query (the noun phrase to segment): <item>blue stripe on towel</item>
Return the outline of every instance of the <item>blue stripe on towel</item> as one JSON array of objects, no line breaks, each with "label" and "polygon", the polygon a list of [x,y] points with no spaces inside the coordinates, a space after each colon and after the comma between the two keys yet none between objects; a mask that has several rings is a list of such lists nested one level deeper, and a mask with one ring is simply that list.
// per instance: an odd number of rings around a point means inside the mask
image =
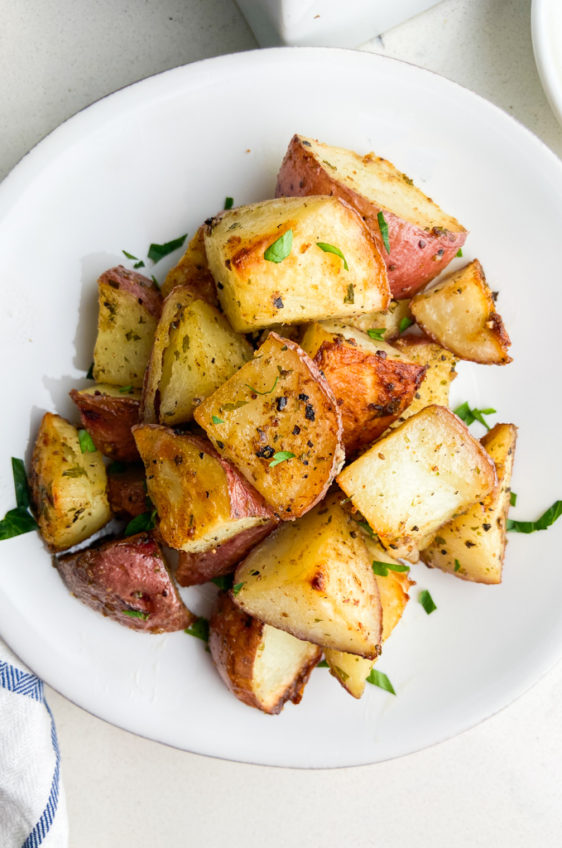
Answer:
[{"label": "blue stripe on towel", "polygon": [[15,693],[24,695],[43,703],[49,714],[51,725],[51,740],[56,760],[49,796],[44,810],[39,820],[23,844],[21,848],[38,848],[46,837],[54,820],[58,805],[60,789],[60,754],[53,715],[48,705],[44,699],[43,684],[35,675],[21,670],[1,660],[0,665],[0,686]]}]

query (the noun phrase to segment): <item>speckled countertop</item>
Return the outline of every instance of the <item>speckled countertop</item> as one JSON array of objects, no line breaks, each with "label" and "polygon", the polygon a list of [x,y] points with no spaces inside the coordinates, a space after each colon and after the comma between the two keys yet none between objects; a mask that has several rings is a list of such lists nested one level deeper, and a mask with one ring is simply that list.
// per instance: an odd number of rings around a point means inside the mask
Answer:
[{"label": "speckled countertop", "polygon": [[[356,846],[458,848],[548,848],[559,844],[562,817],[560,799],[562,668],[560,664],[518,701],[481,725],[447,742],[408,757],[375,766],[329,771],[306,772],[241,765],[192,755],[139,738],[96,719],[48,688],[47,695],[56,719],[63,758],[63,774],[69,811],[72,848],[99,848],[183,845],[310,846],[349,844]],[[153,73],[209,56],[256,48],[255,39],[232,0],[8,0],[0,0],[0,112],[2,119],[0,177],[4,176],[26,151],[63,120],[101,96]],[[547,105],[534,64],[530,34],[530,0],[446,0],[420,16],[369,42],[364,49],[400,58],[435,71],[478,92],[520,120],[562,157],[562,131]]]}]

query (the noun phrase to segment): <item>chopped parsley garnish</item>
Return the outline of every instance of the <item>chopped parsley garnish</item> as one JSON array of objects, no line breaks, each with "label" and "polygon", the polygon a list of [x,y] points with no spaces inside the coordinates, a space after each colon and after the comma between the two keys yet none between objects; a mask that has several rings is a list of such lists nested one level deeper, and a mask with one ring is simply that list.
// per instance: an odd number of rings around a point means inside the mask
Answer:
[{"label": "chopped parsley garnish", "polygon": [[541,530],[545,530],[553,524],[562,514],[562,500],[558,500],[550,507],[535,521],[517,521],[508,519],[506,526],[507,531],[519,532],[527,534]]},{"label": "chopped parsley garnish", "polygon": [[134,269],[145,267],[145,265],[144,261],[140,260],[136,262],[133,264]]},{"label": "chopped parsley garnish", "polygon": [[93,361],[90,366],[86,375],[86,378],[91,380],[95,379],[93,373],[94,365]]},{"label": "chopped parsley garnish", "polygon": [[279,376],[276,376],[273,384],[271,388],[265,391],[259,391],[249,384],[245,384],[250,390],[256,394],[261,395],[265,395],[269,394],[273,392],[278,382]]},{"label": "chopped parsley garnish", "polygon": [[485,409],[471,408],[467,402],[465,402],[452,411],[468,425],[472,424],[475,420],[479,422],[489,431],[490,427],[485,420],[484,417],[496,413],[496,409],[490,408]]},{"label": "chopped parsley garnish", "polygon": [[78,478],[82,476],[87,476],[86,470],[80,465],[76,465],[62,472],[62,476],[72,478]]},{"label": "chopped parsley garnish", "polygon": [[219,576],[211,578],[211,582],[215,584],[219,589],[226,591],[232,587],[232,577],[231,573],[226,575]]},{"label": "chopped parsley garnish", "polygon": [[386,327],[381,327],[383,328],[369,329],[368,328],[367,333],[370,338],[376,341],[384,341],[384,335],[386,332]]},{"label": "chopped parsley garnish", "polygon": [[326,660],[322,659],[319,663],[318,662],[316,667],[319,668],[328,668],[329,666]]},{"label": "chopped parsley garnish", "polygon": [[410,571],[410,567],[402,564],[396,563],[377,561],[373,561],[372,564],[373,572],[379,576],[388,576],[388,571],[393,571],[399,573],[405,573]]},{"label": "chopped parsley garnish", "polygon": [[433,600],[431,595],[428,590],[421,590],[418,597],[419,602],[422,606],[428,615],[437,609],[437,607]]},{"label": "chopped parsley garnish", "polygon": [[220,411],[234,411],[246,405],[247,405],[248,401],[239,400],[235,402],[223,404],[220,408]]},{"label": "chopped parsley garnish", "polygon": [[147,254],[149,259],[155,263],[159,262],[163,258],[177,249],[182,247],[187,237],[187,233],[184,235],[163,244],[151,243]]},{"label": "chopped parsley garnish", "polygon": [[384,246],[388,255],[390,253],[390,249],[388,229],[388,225],[385,219],[384,215],[381,210],[377,215],[377,219]]},{"label": "chopped parsley garnish", "polygon": [[362,521],[358,521],[357,524],[369,537],[373,539],[375,538],[375,534],[374,532],[368,523],[364,520]]},{"label": "chopped parsley garnish", "polygon": [[130,393],[134,390],[132,385],[128,385],[119,388],[119,392],[123,394]]},{"label": "chopped parsley garnish", "polygon": [[209,623],[207,619],[203,617],[198,617],[191,625],[190,627],[184,629],[185,633],[201,640],[207,642],[209,638]]},{"label": "chopped parsley garnish", "polygon": [[212,418],[212,423],[216,425],[216,424],[220,424],[225,423],[224,420],[215,415],[213,415]]},{"label": "chopped parsley garnish", "polygon": [[269,467],[273,467],[285,461],[295,457],[295,454],[289,451],[281,451],[275,453],[272,459],[269,463]]},{"label": "chopped parsley garnish", "polygon": [[414,322],[410,317],[406,316],[404,316],[401,320],[399,324],[399,332],[402,333],[411,326]]},{"label": "chopped parsley garnish", "polygon": [[138,257],[125,250],[122,250],[122,252],[125,256],[128,259],[137,261],[138,259]]},{"label": "chopped parsley garnish", "polygon": [[462,248],[459,248],[459,249],[455,255],[457,256],[455,257],[462,257],[463,255],[463,253]]},{"label": "chopped parsley garnish", "polygon": [[11,460],[14,485],[17,507],[25,510],[30,507],[30,495],[24,463],[22,459],[12,457]]},{"label": "chopped parsley garnish", "polygon": [[136,516],[127,524],[124,532],[125,536],[133,535],[144,531],[148,531],[154,528],[157,516],[157,511],[153,509],[151,510]]},{"label": "chopped parsley garnish", "polygon": [[517,495],[515,492],[511,491],[510,494],[510,505],[512,506],[516,506],[517,500]]},{"label": "chopped parsley garnish", "polygon": [[353,284],[349,284],[347,288],[346,294],[344,298],[344,303],[347,303],[354,304],[355,301],[354,296],[354,286]]},{"label": "chopped parsley garnish", "polygon": [[291,254],[293,239],[293,232],[291,228],[284,233],[267,248],[264,253],[264,260],[278,264],[287,258]]},{"label": "chopped parsley garnish", "polygon": [[86,429],[78,429],[78,435],[80,447],[82,453],[92,453],[97,451],[96,447],[93,441],[91,436]]},{"label": "chopped parsley garnish", "polygon": [[[337,247],[328,243],[321,242],[317,242],[316,245],[318,247],[324,252],[330,253],[335,255],[342,259],[345,271],[349,271],[349,267],[344,255],[341,250]],[[354,300],[349,300],[345,299],[344,302],[352,302],[353,304]],[[349,286],[348,288],[348,297],[349,295]]]},{"label": "chopped parsley garnish", "polygon": [[8,539],[31,531],[37,529],[37,523],[31,514],[25,508],[17,507],[6,513],[4,518],[0,522],[0,540]]},{"label": "chopped parsley garnish", "polygon": [[234,201],[232,197],[226,197],[225,199],[224,206],[224,210],[229,210],[233,207]]},{"label": "chopped parsley garnish", "polygon": [[388,576],[388,571],[387,564],[383,562],[377,561],[372,561],[372,568],[375,575],[380,576]]},{"label": "chopped parsley garnish", "polygon": [[366,679],[367,682],[380,688],[394,695],[397,695],[392,684],[387,675],[373,668],[370,672]]},{"label": "chopped parsley garnish", "polygon": [[454,567],[454,571],[457,572],[459,571],[461,567],[458,559],[455,559],[454,562],[455,563]]},{"label": "chopped parsley garnish", "polygon": [[151,275],[151,278],[154,284],[159,291],[160,289],[160,284],[159,282],[154,275]]},{"label": "chopped parsley garnish", "polygon": [[236,595],[239,593],[245,583],[245,581],[233,585],[232,590],[233,594]]},{"label": "chopped parsley garnish", "polygon": [[136,618],[144,620],[148,619],[150,614],[142,611],[131,609],[127,610],[122,610],[123,614],[128,616],[132,618]]}]

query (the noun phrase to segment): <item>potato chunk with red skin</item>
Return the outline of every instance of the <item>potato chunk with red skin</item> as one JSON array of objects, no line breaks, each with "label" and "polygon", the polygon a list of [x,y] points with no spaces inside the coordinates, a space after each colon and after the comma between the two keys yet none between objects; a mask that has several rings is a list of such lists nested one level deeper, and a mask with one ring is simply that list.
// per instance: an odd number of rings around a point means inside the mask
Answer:
[{"label": "potato chunk with red skin", "polygon": [[152,508],[147,497],[146,479],[143,464],[127,466],[121,469],[117,470],[109,466],[107,470],[107,493],[111,509],[115,516],[120,518],[137,516],[146,512]]},{"label": "potato chunk with red skin", "polygon": [[182,586],[198,585],[232,572],[240,561],[275,528],[277,522],[272,520],[265,523],[244,530],[212,548],[205,551],[191,553],[183,551],[179,552],[177,568],[175,574],[177,582]]},{"label": "potato chunk with red skin", "polygon": [[[466,240],[467,232],[455,218],[446,213],[390,162],[372,153],[362,156],[352,151],[328,145],[296,134],[291,141],[277,177],[276,196],[335,195],[351,205],[361,216],[376,242],[386,265],[392,298],[408,298],[440,273],[454,257]],[[381,231],[380,214],[388,229],[388,251]]]},{"label": "potato chunk with red skin", "polygon": [[310,357],[295,343],[272,332],[256,352],[254,357],[195,410],[195,420],[206,432],[218,451],[239,469],[282,520],[292,520],[302,515],[322,499],[343,463],[344,455],[341,443],[342,431],[341,417],[332,390]]},{"label": "potato chunk with red skin", "polygon": [[66,586],[78,599],[95,610],[132,629],[157,633],[174,631],[187,628],[196,618],[186,607],[181,599],[169,573],[160,547],[149,533],[140,533],[127,538],[102,542],[83,550],[62,556],[55,560],[55,564]]},{"label": "potato chunk with red skin", "polygon": [[78,408],[83,427],[88,431],[97,449],[106,456],[121,462],[134,462],[140,458],[130,429],[139,421],[140,394],[134,390],[122,391],[112,386],[100,384],[81,391],[74,389],[70,391],[69,395]]},{"label": "potato chunk with red skin", "polygon": [[217,607],[210,621],[209,648],[219,674],[232,693],[242,702],[269,714],[278,714],[288,700],[296,704],[300,702],[304,688],[312,671],[321,658],[321,649],[316,645],[297,639],[289,634],[251,617],[238,608],[227,593],[220,592]]}]

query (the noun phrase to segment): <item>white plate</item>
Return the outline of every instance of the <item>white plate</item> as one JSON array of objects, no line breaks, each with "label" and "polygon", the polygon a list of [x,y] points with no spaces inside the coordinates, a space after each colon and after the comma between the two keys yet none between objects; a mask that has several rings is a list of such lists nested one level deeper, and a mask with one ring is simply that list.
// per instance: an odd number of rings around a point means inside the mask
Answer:
[{"label": "white plate", "polygon": [[558,0],[533,0],[531,18],[532,40],[536,64],[545,93],[554,112],[560,123],[562,123],[562,2]]},{"label": "white plate", "polygon": [[[282,155],[294,131],[390,158],[471,230],[464,256],[482,260],[492,287],[501,291],[499,306],[513,339],[514,364],[505,368],[466,365],[454,386],[454,400],[498,408],[497,420],[516,422],[521,428],[513,489],[520,495],[515,516],[535,517],[561,495],[559,359],[559,317],[562,312],[559,227],[562,216],[562,166],[537,139],[501,111],[471,93],[431,73],[380,56],[336,50],[286,48],[218,58],[163,73],[106,98],[62,125],[19,164],[0,189],[0,255],[2,264],[1,383],[3,391],[1,511],[14,505],[8,457],[29,455],[31,439],[45,410],[74,415],[66,392],[83,378],[91,360],[96,312],[96,276],[106,268],[123,260],[122,249],[144,256],[150,241],[165,241],[189,230],[222,207],[226,194],[241,203],[272,195]],[[554,663],[562,642],[560,545],[562,522],[544,533],[511,537],[501,587],[471,585],[417,565],[412,572],[418,584],[403,620],[386,646],[378,667],[392,678],[397,698],[370,686],[361,702],[350,698],[324,670],[315,671],[300,706],[288,705],[280,717],[268,717],[237,702],[222,685],[201,642],[181,633],[160,636],[138,635],[90,611],[67,593],[35,533],[1,543],[0,631],[9,644],[46,681],[85,709],[130,731],[192,751],[243,761],[303,767],[341,766],[379,761],[410,752],[455,735],[511,702]],[[206,611],[215,587],[182,592],[197,613]],[[428,617],[416,599],[418,588],[429,588],[439,609]],[[153,270],[162,279],[164,261]]]}]

